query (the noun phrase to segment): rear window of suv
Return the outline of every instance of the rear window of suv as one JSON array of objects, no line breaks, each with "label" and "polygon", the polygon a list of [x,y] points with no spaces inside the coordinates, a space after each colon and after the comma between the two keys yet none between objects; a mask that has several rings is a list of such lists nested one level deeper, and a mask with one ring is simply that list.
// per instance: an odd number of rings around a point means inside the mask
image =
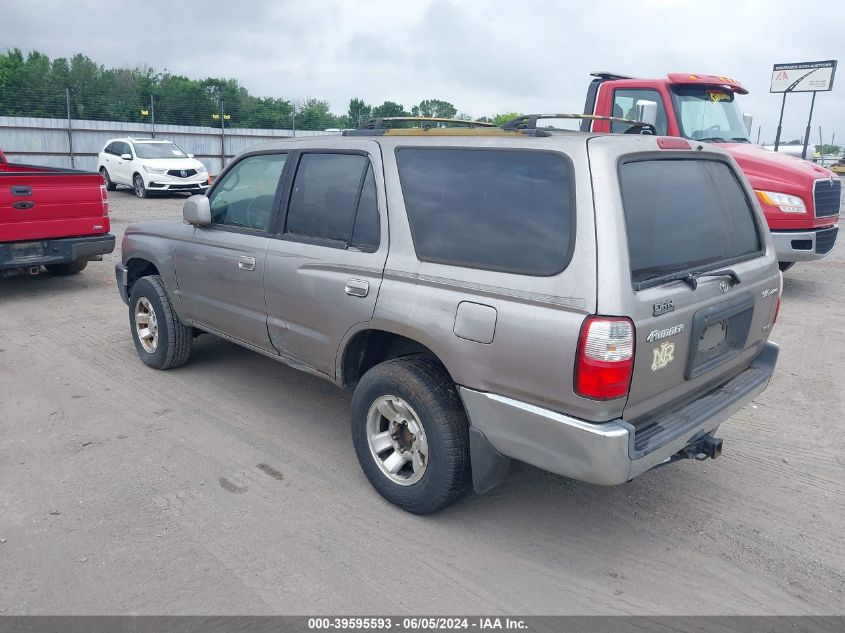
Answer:
[{"label": "rear window of suv", "polygon": [[620,182],[626,223],[632,279],[636,289],[658,284],[662,277],[686,271],[709,269],[755,256],[762,251],[759,229],[751,206],[735,174],[727,164],[716,160],[663,159],[625,162],[620,166]]},{"label": "rear window of suv", "polygon": [[502,272],[539,276],[555,275],[565,268],[571,257],[574,233],[574,191],[570,161],[560,154],[537,151],[448,148],[398,148],[396,153],[402,189],[417,256],[420,260]]}]

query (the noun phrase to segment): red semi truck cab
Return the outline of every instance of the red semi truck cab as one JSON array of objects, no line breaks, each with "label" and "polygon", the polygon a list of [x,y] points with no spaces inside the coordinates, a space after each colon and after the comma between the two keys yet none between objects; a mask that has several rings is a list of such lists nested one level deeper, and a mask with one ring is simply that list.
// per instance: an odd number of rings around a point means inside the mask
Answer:
[{"label": "red semi truck cab", "polygon": [[53,274],[63,275],[79,273],[89,262],[113,251],[116,239],[109,232],[108,200],[106,188],[100,173],[9,163],[0,149],[0,276],[14,275],[23,272],[35,274],[44,266]]},{"label": "red semi truck cab", "polygon": [[[781,266],[784,270],[795,262],[820,259],[832,250],[838,233],[841,181],[835,173],[807,161],[769,151],[751,142],[749,138],[749,125],[740,109],[737,97],[748,92],[740,83],[728,77],[674,72],[661,79],[640,79],[602,72],[594,74],[588,89],[584,113],[636,120],[637,103],[653,102],[657,105],[655,126],[658,134],[718,144],[733,156],[756,192],[771,231]],[[623,133],[630,124],[600,120],[584,120],[581,129],[586,131]]]}]

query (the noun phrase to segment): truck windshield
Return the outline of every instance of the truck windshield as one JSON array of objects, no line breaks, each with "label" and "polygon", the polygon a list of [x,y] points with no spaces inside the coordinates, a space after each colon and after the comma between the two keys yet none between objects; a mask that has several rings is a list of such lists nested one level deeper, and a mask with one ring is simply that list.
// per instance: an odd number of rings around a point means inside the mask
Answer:
[{"label": "truck windshield", "polygon": [[681,135],[689,139],[716,142],[749,142],[747,131],[733,91],[714,86],[673,86],[672,91],[674,105]]},{"label": "truck windshield", "polygon": [[186,157],[185,153],[175,144],[168,142],[149,142],[147,143],[135,143],[135,149],[138,157],[146,159],[172,158],[173,159]]}]

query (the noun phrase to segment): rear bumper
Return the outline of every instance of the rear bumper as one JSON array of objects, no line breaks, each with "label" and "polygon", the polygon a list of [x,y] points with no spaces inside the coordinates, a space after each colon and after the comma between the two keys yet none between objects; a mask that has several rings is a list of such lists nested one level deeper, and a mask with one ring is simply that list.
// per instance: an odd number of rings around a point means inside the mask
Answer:
[{"label": "rear bumper", "polygon": [[824,229],[814,229],[805,231],[775,230],[771,231],[778,259],[782,262],[796,262],[819,260],[832,250],[838,233],[838,224]]},{"label": "rear bumper", "polygon": [[[0,243],[0,270],[27,268],[57,264],[68,263],[79,260],[88,260],[94,257],[113,252],[115,245],[115,237],[111,234],[19,242]],[[33,255],[29,246],[24,253],[18,249],[23,245],[31,245],[39,250],[38,254]]]},{"label": "rear bumper", "polygon": [[[496,456],[490,457],[490,449],[502,456],[518,459],[548,471],[583,481],[601,485],[616,485],[627,481],[648,470],[666,462],[693,442],[717,429],[719,425],[765,390],[774,370],[779,349],[776,344],[766,342],[747,370],[683,406],[651,420],[648,431],[650,438],[644,443],[631,424],[621,419],[603,423],[592,423],[501,396],[460,387],[459,391],[469,416],[472,428],[471,441],[476,443],[471,458],[481,455],[486,463],[495,462]],[[475,488],[480,491],[491,488],[490,483],[474,479]],[[478,446],[479,442],[488,444],[486,451]]]}]

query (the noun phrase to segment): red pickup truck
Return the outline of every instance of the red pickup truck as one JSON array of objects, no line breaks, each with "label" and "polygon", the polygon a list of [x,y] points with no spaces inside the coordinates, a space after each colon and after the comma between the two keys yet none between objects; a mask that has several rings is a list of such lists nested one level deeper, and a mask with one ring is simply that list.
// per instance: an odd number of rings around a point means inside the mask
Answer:
[{"label": "red pickup truck", "polygon": [[39,166],[21,165],[8,162],[0,149],[0,276],[10,276],[23,272],[36,275],[43,265],[51,274],[66,275],[81,272],[90,260],[95,260],[114,250],[115,238],[109,233],[108,198],[102,176],[98,173]]},{"label": "red pickup truck", "polygon": [[[837,238],[840,203],[841,181],[833,172],[806,161],[766,150],[750,141],[750,117],[741,113],[735,96],[749,92],[739,83],[729,77],[675,72],[659,79],[640,79],[604,72],[596,73],[588,89],[584,113],[633,119],[637,118],[638,107],[647,104],[640,112],[652,111],[657,134],[715,143],[727,150],[737,162],[757,194],[773,237],[781,269],[786,270],[795,262],[819,259],[831,251]],[[631,124],[601,120],[583,120],[581,131],[610,132],[625,132]]]}]

